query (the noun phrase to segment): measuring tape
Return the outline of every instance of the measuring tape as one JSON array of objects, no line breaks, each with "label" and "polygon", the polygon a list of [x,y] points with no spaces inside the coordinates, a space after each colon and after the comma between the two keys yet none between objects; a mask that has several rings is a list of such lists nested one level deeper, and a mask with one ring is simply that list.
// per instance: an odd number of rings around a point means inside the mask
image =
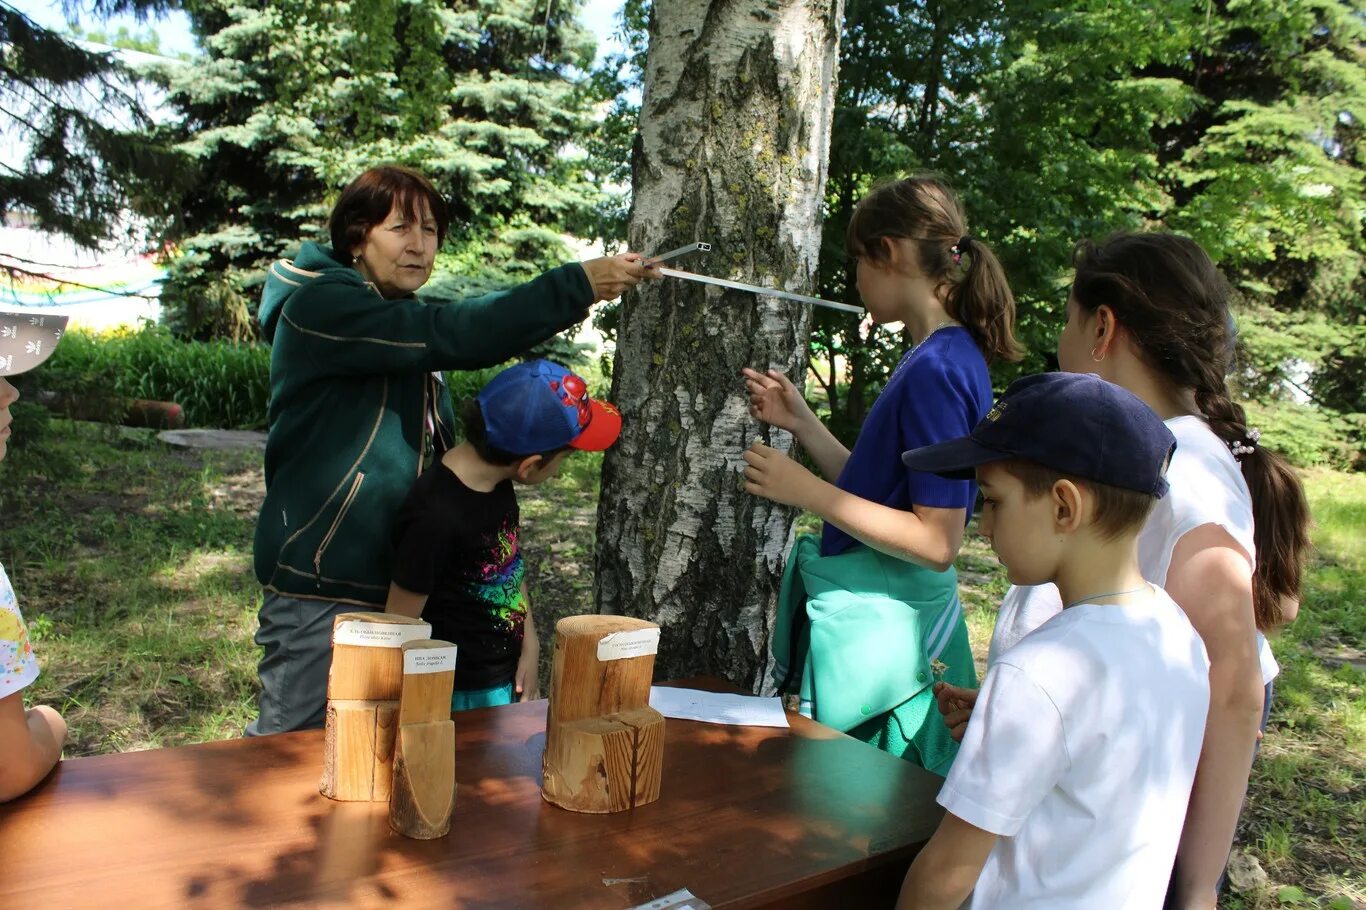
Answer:
[{"label": "measuring tape", "polygon": [[[738,290],[764,296],[780,298],[829,308],[841,311],[861,314],[865,310],[860,307],[806,295],[678,270],[662,267],[657,270],[663,276],[691,281]],[[691,252],[709,252],[712,248],[710,244],[698,241],[645,260],[648,265],[663,262]]]}]

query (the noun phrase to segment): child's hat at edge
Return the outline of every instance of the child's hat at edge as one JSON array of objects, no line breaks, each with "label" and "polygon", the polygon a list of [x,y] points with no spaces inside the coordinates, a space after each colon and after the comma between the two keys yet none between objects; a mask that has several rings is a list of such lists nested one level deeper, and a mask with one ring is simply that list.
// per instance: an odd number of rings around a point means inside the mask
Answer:
[{"label": "child's hat at edge", "polygon": [[1047,373],[1025,377],[1014,382],[968,436],[904,452],[901,459],[909,469],[970,480],[977,465],[1008,459],[1021,459],[1085,480],[1160,497],[1167,493],[1166,468],[1177,441],[1152,408],[1128,390],[1089,374]]},{"label": "child's hat at edge", "polygon": [[0,311],[0,376],[16,375],[32,370],[44,362],[54,351],[66,328],[69,316],[29,312]]},{"label": "child's hat at edge", "polygon": [[546,360],[533,360],[510,367],[493,378],[478,394],[477,399],[484,421],[487,441],[493,447],[514,455],[547,453],[567,446],[584,451],[601,451],[611,446],[619,436],[622,424],[621,414],[612,404],[589,397],[585,380],[560,365]]}]

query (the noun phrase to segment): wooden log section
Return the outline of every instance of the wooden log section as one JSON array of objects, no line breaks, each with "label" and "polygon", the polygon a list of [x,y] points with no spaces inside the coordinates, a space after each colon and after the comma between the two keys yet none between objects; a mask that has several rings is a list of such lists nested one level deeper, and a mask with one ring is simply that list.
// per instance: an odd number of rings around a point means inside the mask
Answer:
[{"label": "wooden log section", "polygon": [[664,734],[664,717],[648,706],[659,633],[658,625],[630,617],[592,615],[568,617],[557,622],[547,723],[547,741],[543,764],[543,798],[551,803],[576,812],[605,813],[621,811],[656,801],[660,795]]},{"label": "wooden log section", "polygon": [[431,626],[423,620],[396,614],[369,612],[347,612],[334,618],[332,656],[327,691],[328,699],[348,699],[398,701],[403,681],[403,665],[402,646],[404,642],[430,638]]},{"label": "wooden log section", "polygon": [[455,746],[455,728],[450,716],[457,648],[452,643],[436,640],[419,640],[405,643],[402,648],[404,668],[389,817],[391,828],[399,834],[418,839],[440,838],[449,832],[456,789],[454,752]]},{"label": "wooden log section", "polygon": [[332,655],[329,679],[324,742],[324,765],[319,790],[324,796],[341,801],[384,801],[389,799],[403,674],[403,642],[429,637],[431,625],[421,620],[393,614],[366,612],[339,613],[334,620]]}]

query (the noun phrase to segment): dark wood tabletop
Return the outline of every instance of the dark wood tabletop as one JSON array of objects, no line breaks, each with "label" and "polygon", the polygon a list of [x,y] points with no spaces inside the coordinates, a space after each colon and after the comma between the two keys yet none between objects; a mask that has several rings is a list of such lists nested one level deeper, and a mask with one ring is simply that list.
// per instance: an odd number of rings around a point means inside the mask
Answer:
[{"label": "dark wood tabletop", "polygon": [[[909,860],[933,831],[943,812],[934,802],[940,778],[792,713],[790,729],[727,726],[668,719],[661,799],[651,805],[612,815],[575,814],[543,802],[539,793],[546,702],[457,713],[457,794],[450,835],[433,841],[410,840],[389,831],[386,803],[336,803],[317,793],[323,754],[321,730],[64,761],[35,791],[0,810],[0,903],[7,907],[276,907],[321,905],[490,908],[629,908],[684,888],[714,908],[890,906]],[[677,684],[735,691],[719,681],[689,680]]]}]

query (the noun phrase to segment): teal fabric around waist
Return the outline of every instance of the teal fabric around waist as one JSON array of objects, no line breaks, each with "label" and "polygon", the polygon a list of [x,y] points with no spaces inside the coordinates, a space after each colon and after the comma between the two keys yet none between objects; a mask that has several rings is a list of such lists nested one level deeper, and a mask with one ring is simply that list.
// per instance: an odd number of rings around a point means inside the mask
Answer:
[{"label": "teal fabric around waist", "polygon": [[816,720],[845,732],[907,702],[935,682],[931,664],[945,649],[962,623],[955,571],[935,572],[860,545],[836,556],[820,557],[818,538],[804,534],[795,542],[784,572],[773,639],[774,677],[779,686],[787,679],[789,692],[798,678],[802,697],[813,702]]}]

